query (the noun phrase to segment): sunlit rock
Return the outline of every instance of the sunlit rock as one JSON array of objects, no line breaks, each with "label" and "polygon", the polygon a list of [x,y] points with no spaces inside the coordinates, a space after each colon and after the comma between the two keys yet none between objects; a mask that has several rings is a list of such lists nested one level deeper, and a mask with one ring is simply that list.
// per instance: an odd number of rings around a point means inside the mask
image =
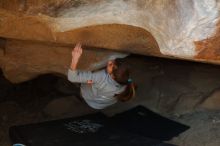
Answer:
[{"label": "sunlit rock", "polygon": [[[103,48],[130,53],[189,60],[220,64],[219,49],[220,42],[219,33],[219,7],[220,1],[216,0],[138,0],[55,0],[49,0],[45,1],[41,0],[15,0],[13,1],[1,0],[0,5],[0,37],[11,39],[30,41],[37,43],[43,42],[47,44],[57,44],[71,46],[78,42],[82,42],[86,46],[92,48]],[[41,72],[43,73],[56,72],[64,72],[64,70],[48,69]],[[2,67],[5,74],[8,78],[11,78],[6,69]],[[62,58],[68,58],[68,53],[63,53]],[[40,73],[36,71],[27,74],[36,74],[34,76]],[[3,61],[3,66],[9,66],[4,64],[7,61]],[[11,54],[13,54],[13,48],[11,47]],[[20,55],[27,55],[27,53],[21,53]],[[63,61],[67,67],[68,62]],[[22,56],[22,58],[29,58],[26,56]],[[34,65],[43,66],[37,63]],[[10,60],[8,55],[6,58]],[[46,59],[50,60],[50,56]],[[49,68],[53,68],[51,65]]]}]

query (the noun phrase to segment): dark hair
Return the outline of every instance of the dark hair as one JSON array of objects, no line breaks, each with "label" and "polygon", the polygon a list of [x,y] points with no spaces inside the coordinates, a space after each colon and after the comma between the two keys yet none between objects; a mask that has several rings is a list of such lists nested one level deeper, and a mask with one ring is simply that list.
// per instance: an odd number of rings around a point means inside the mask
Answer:
[{"label": "dark hair", "polygon": [[115,81],[122,85],[126,85],[125,90],[121,93],[116,95],[116,98],[120,101],[124,102],[127,101],[135,96],[135,85],[131,78],[130,77],[130,68],[127,64],[124,59],[118,58],[114,60],[114,63],[115,67],[113,67],[113,71],[112,71],[114,78]]}]

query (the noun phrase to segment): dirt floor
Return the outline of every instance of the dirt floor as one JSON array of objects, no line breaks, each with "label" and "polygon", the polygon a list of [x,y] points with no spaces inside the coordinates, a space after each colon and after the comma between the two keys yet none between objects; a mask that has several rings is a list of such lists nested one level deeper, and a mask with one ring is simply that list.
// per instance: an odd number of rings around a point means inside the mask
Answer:
[{"label": "dirt floor", "polygon": [[[172,143],[181,146],[220,146],[220,111],[195,111],[190,113],[179,116],[173,116],[168,117],[185,124],[191,126],[191,128],[177,137],[173,138],[169,143]],[[9,102],[4,102],[0,104],[0,112],[1,116],[0,123],[0,146],[11,146],[10,140],[8,134],[8,128],[13,125],[18,125],[28,123],[34,123],[53,119],[57,119],[66,117],[79,116],[80,114],[75,112],[79,110],[77,107],[70,113],[55,117],[51,116],[45,115],[41,108],[36,108],[31,111],[20,107],[16,102],[8,101]],[[82,115],[88,113],[93,112],[92,110],[90,111],[84,111],[84,113],[81,113]],[[109,110],[104,112],[110,112]],[[34,106],[37,107],[37,105]]]},{"label": "dirt floor", "polygon": [[219,146],[220,144],[220,111],[195,111],[190,113],[182,115],[179,117],[170,117],[173,119],[180,122],[191,126],[191,128],[177,137],[172,139],[170,142],[174,144],[176,144],[180,146]]},{"label": "dirt floor", "polygon": [[[138,83],[137,97],[133,100],[126,103],[118,103],[102,111],[104,113],[109,116],[140,104],[145,106],[165,116],[190,126],[191,128],[168,142],[181,146],[220,146],[220,114],[219,110],[208,110],[200,107],[198,103],[205,100],[214,91],[220,87],[219,76],[220,71],[219,67],[202,64],[179,62],[168,60],[154,59],[150,58],[138,59],[135,57],[131,57],[128,61],[136,67],[133,76]],[[9,127],[13,125],[19,125],[29,123],[37,123],[37,122],[68,117],[73,117],[95,112],[97,112],[90,108],[73,96],[71,90],[69,90],[71,85],[65,79],[51,75],[44,75],[30,81],[14,85],[7,81],[1,73],[0,78],[0,146],[11,146],[10,140],[8,134]]]}]

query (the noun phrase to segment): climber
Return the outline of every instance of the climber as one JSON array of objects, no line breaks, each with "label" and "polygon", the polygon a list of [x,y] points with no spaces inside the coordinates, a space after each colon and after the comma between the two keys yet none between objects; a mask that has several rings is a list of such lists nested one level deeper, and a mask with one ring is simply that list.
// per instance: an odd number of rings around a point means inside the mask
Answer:
[{"label": "climber", "polygon": [[135,88],[134,84],[132,80],[129,76],[129,68],[124,60],[119,58],[113,60],[109,60],[105,69],[100,70],[95,72],[77,70],[77,65],[80,58],[82,54],[83,50],[80,43],[78,43],[75,47],[72,52],[72,59],[70,67],[68,70],[67,76],[69,81],[73,83],[80,83],[80,91],[79,89],[80,94],[79,94],[81,99],[86,102],[89,106],[95,109],[103,109],[109,106],[114,104],[118,101],[122,101],[123,102],[127,101],[135,96]]}]

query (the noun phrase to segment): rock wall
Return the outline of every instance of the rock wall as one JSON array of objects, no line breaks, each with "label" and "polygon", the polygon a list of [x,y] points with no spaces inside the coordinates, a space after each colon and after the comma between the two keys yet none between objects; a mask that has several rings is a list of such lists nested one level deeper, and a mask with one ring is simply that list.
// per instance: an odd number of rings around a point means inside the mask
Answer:
[{"label": "rock wall", "polygon": [[3,62],[4,53],[5,47],[5,40],[0,38],[0,68],[2,68]]},{"label": "rock wall", "polygon": [[[102,48],[131,53],[154,56],[197,61],[219,64],[219,29],[219,11],[220,1],[216,0],[164,0],[113,0],[109,1],[105,0],[50,0],[46,1],[40,0],[12,0],[14,1],[1,0],[0,5],[0,37],[19,40],[30,41],[42,45],[42,42],[54,46],[57,44],[72,46],[77,42],[81,42],[86,46],[92,48]],[[4,73],[11,81],[11,76],[6,73],[5,67],[2,67]],[[62,57],[67,59],[67,56]]]},{"label": "rock wall", "polygon": [[131,76],[138,86],[136,94],[136,98],[126,103],[127,104],[122,103],[115,106],[111,108],[111,112],[128,105],[144,105],[149,108],[162,114],[167,113],[177,115],[179,115],[194,111],[203,110],[219,110],[220,100],[220,70],[219,66],[215,65],[205,64],[199,63],[164,59],[149,57],[138,56],[138,57],[130,56],[126,58],[128,63],[131,64],[133,71]]},{"label": "rock wall", "polygon": [[2,68],[2,62],[3,64],[2,59],[4,54],[3,55],[4,52],[2,51],[4,50],[0,48],[0,68]]},{"label": "rock wall", "polygon": [[[27,41],[13,40],[7,40],[5,48],[5,53],[2,59],[2,66],[4,75],[13,82],[17,83],[24,81],[29,80],[41,74],[53,73],[55,74],[66,75],[68,69],[71,61],[71,55],[72,47],[59,45],[52,45],[49,43],[43,43]],[[100,48],[99,49],[95,48],[91,49],[92,48],[83,50],[83,54],[79,63],[79,69],[88,70],[94,70],[103,67],[107,62],[111,58],[120,57],[124,57],[128,54],[113,52],[108,50],[104,51]]]}]

